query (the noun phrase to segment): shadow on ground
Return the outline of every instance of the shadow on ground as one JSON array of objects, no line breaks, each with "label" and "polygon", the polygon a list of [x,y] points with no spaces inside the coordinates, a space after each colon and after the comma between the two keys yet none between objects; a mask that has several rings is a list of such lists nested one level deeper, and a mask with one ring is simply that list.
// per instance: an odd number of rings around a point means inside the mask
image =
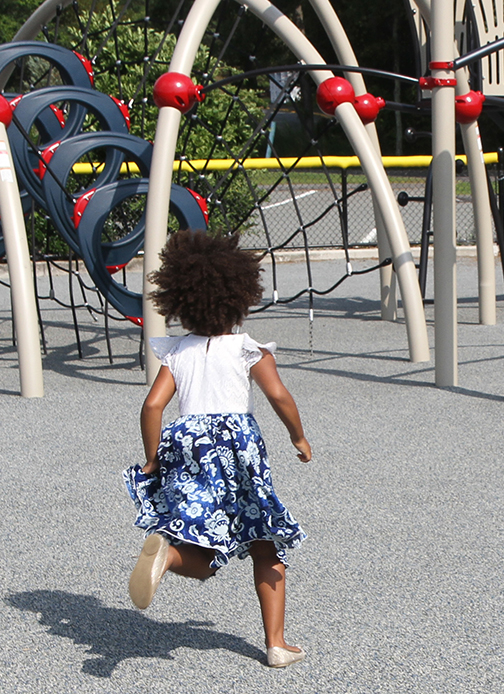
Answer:
[{"label": "shadow on ground", "polygon": [[39,624],[50,628],[46,632],[52,635],[71,639],[76,644],[89,646],[87,653],[98,657],[85,659],[81,670],[86,674],[102,678],[110,677],[115,668],[120,662],[129,658],[152,658],[173,659],[172,651],[181,647],[203,650],[223,649],[240,654],[248,658],[265,662],[264,652],[249,644],[242,638],[212,629],[213,623],[192,621],[163,623],[151,619],[132,609],[109,608],[103,605],[100,600],[93,596],[74,594],[63,591],[36,590],[12,594],[4,599],[7,604],[18,609],[39,614]]}]

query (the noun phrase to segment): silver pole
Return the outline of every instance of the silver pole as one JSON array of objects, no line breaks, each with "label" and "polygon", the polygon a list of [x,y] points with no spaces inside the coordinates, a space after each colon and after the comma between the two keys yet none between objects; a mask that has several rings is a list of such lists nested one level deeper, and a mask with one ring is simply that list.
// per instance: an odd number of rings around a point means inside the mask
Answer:
[{"label": "silver pole", "polygon": [[455,219],[455,102],[455,86],[448,86],[450,80],[454,81],[454,71],[446,66],[454,60],[453,0],[432,0],[432,54],[431,73],[435,81],[432,91],[433,202],[435,317],[435,381],[437,386],[456,386],[458,382],[457,340],[456,250]]},{"label": "silver pole", "polygon": [[[496,297],[495,264],[493,249],[493,228],[488,188],[479,130],[477,123],[461,126],[464,148],[467,157],[473,204],[478,263],[479,320],[481,324],[490,325],[496,324]],[[467,93],[470,88],[467,69],[459,69],[456,74],[457,81],[456,94],[461,95]],[[427,25],[431,26],[431,0],[415,0]]]},{"label": "silver pole", "polygon": [[21,389],[21,396],[29,398],[43,396],[43,382],[39,332],[34,287],[29,252],[19,191],[6,129],[4,123],[0,122],[0,211],[11,289],[14,322],[17,341]]}]

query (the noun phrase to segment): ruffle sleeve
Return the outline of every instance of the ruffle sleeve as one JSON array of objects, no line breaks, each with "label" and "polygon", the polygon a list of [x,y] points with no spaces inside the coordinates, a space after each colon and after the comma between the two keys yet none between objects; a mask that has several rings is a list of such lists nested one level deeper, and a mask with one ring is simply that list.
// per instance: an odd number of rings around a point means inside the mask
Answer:
[{"label": "ruffle sleeve", "polygon": [[177,337],[160,337],[150,338],[149,343],[152,350],[157,358],[161,361],[164,366],[170,367],[170,358],[177,350],[179,344],[184,337],[182,335]]},{"label": "ruffle sleeve", "polygon": [[244,336],[244,340],[242,346],[242,357],[246,365],[247,371],[258,362],[263,356],[261,349],[265,349],[274,356],[278,345],[274,342],[270,342],[263,344],[259,343],[245,333]]}]

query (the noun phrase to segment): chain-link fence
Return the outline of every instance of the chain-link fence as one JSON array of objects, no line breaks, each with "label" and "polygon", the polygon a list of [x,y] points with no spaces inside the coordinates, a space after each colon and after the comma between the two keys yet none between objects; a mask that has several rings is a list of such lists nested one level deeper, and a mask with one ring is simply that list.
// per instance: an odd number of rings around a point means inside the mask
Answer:
[{"label": "chain-link fence", "polygon": [[[261,249],[283,245],[294,234],[293,238],[285,244],[286,248],[302,248],[304,244],[303,234],[295,231],[305,227],[309,248],[334,248],[345,246],[345,229],[347,229],[347,242],[350,247],[376,246],[376,232],[372,198],[366,177],[361,169],[330,169],[330,180],[321,169],[296,169],[290,176],[290,182],[280,183],[253,214],[249,228],[242,234],[242,246]],[[395,196],[401,202],[400,209],[410,243],[415,246],[421,243],[427,173],[427,168],[399,168],[386,170]],[[475,244],[475,233],[471,192],[467,168],[463,167],[456,180],[456,199],[457,243],[462,246]],[[268,190],[278,178],[278,171],[257,171],[256,184],[260,190]],[[490,174],[497,192],[497,171],[490,168]]]}]

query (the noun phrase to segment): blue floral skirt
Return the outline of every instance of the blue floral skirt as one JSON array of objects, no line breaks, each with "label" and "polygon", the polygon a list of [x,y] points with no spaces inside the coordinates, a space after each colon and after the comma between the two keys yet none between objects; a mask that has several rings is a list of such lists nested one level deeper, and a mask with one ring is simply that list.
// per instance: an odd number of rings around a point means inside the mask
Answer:
[{"label": "blue floral skirt", "polygon": [[188,543],[215,550],[214,567],[225,566],[233,555],[245,558],[254,539],[274,541],[279,559],[285,564],[285,549],[297,547],[306,536],[293,517],[277,497],[273,488],[266,449],[258,426],[252,414],[226,414],[222,415],[188,415],[180,417],[164,428],[157,454],[161,465],[159,474],[149,475],[142,473],[139,464],[128,468],[123,474],[128,491],[137,509],[135,525],[145,529],[146,533],[159,532],[165,534],[170,541]]}]

